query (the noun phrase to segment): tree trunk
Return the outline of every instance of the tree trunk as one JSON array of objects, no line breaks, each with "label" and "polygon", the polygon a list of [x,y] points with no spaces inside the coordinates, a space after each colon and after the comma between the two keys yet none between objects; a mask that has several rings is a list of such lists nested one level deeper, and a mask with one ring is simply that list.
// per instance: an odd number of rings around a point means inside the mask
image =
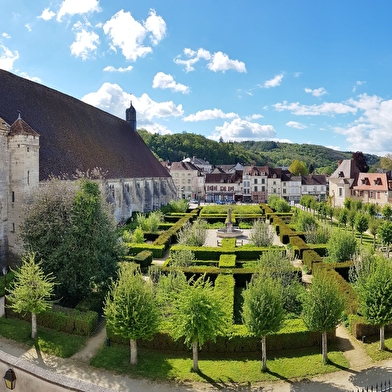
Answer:
[{"label": "tree trunk", "polygon": [[266,362],[266,336],[262,336],[262,341],[261,339],[262,347],[262,370],[264,373],[267,369]]},{"label": "tree trunk", "polygon": [[385,348],[385,342],[384,333],[385,331],[384,326],[380,326],[380,339],[379,348],[380,350],[384,350]]},{"label": "tree trunk", "polygon": [[193,360],[193,371],[199,371],[198,362],[198,342],[194,342],[192,346]]},{"label": "tree trunk", "polygon": [[326,364],[328,360],[327,347],[327,331],[323,331],[322,334],[322,360],[323,364]]},{"label": "tree trunk", "polygon": [[37,318],[35,313],[32,313],[31,324],[32,329],[31,332],[31,337],[32,339],[36,339],[37,333]]},{"label": "tree trunk", "polygon": [[136,340],[130,339],[130,364],[135,365],[137,365],[137,344]]}]

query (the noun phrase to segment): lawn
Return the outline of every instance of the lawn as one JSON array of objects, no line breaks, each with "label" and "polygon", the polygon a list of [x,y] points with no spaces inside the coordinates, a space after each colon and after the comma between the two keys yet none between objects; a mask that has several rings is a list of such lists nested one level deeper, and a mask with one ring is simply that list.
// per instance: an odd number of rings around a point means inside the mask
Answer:
[{"label": "lawn", "polygon": [[392,335],[390,332],[385,334],[385,350],[380,352],[379,347],[379,335],[370,336],[366,338],[366,342],[364,345],[365,350],[371,359],[375,362],[392,358]]},{"label": "lawn", "polygon": [[215,385],[228,382],[241,384],[251,382],[272,381],[294,379],[301,379],[348,368],[349,364],[341,352],[335,349],[332,344],[329,354],[330,363],[322,366],[321,355],[318,347],[298,350],[278,352],[270,355],[267,361],[268,372],[262,373],[261,368],[261,353],[236,354],[224,357],[219,353],[219,359],[201,350],[199,354],[199,364],[200,372],[195,373],[191,370],[192,366],[191,352],[187,353],[159,352],[142,349],[138,350],[138,365],[134,366],[129,364],[129,346],[113,344],[109,347],[103,347],[97,355],[91,360],[91,365],[97,367],[115,371],[117,373],[154,380],[183,382],[187,381],[196,382],[208,382]]},{"label": "lawn", "polygon": [[1,317],[0,320],[0,335],[4,337],[15,341],[20,342],[32,347],[34,346],[42,352],[64,358],[70,357],[79,350],[86,344],[88,337],[83,336],[66,334],[38,326],[37,331],[37,339],[36,341],[31,338],[31,323],[17,319]]}]

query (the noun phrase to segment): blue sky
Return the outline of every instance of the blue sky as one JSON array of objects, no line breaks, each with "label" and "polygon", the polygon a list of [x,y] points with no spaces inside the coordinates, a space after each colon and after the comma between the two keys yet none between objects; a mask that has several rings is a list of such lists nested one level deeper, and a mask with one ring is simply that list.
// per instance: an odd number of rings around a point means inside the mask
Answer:
[{"label": "blue sky", "polygon": [[323,145],[344,151],[361,151],[382,156],[392,151],[392,2],[384,0],[374,2],[361,0],[243,0],[160,0],[154,1],[86,0],[0,0],[3,22],[0,28],[0,68],[31,79],[87,102],[122,118],[131,99],[138,113],[138,126],[151,132],[168,133],[186,132],[200,134],[216,140],[270,140]]}]

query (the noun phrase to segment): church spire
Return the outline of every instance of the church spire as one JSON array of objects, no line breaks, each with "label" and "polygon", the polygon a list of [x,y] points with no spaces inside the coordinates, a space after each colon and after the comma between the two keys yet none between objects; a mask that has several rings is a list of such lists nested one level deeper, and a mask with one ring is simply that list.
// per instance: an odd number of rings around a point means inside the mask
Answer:
[{"label": "church spire", "polygon": [[132,127],[133,131],[135,131],[137,130],[136,111],[132,104],[132,100],[131,99],[129,108],[126,109],[126,121],[130,123]]}]

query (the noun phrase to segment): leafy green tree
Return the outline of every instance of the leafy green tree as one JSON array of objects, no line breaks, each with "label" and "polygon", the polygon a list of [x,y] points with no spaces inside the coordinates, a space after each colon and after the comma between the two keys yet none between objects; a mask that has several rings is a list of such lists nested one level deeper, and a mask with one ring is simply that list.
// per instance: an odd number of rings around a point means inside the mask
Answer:
[{"label": "leafy green tree", "polygon": [[390,204],[385,204],[382,209],[381,212],[385,218],[387,220],[391,220],[392,216],[392,208]]},{"label": "leafy green tree", "polygon": [[392,170],[392,154],[389,153],[388,155],[387,153],[385,157],[381,157],[380,162],[380,167],[385,170],[388,171]]},{"label": "leafy green tree", "polygon": [[378,233],[382,242],[387,248],[387,256],[389,259],[390,244],[391,246],[392,240],[392,222],[388,221],[385,221],[380,225],[378,229]]},{"label": "leafy green tree", "polygon": [[297,211],[294,217],[294,223],[298,231],[308,231],[317,227],[316,219],[315,218],[311,213],[298,210],[295,211]]},{"label": "leafy green tree", "polygon": [[339,224],[344,226],[345,228],[347,227],[348,217],[349,210],[345,208],[342,208],[338,217]]},{"label": "leafy green tree", "polygon": [[354,234],[355,223],[356,217],[356,211],[354,209],[350,209],[348,215],[348,223],[351,229],[353,234]]},{"label": "leafy green tree", "polygon": [[171,333],[175,341],[184,336],[185,344],[192,347],[193,359],[193,371],[199,371],[198,360],[198,350],[207,340],[211,340],[215,341],[217,335],[222,332],[225,324],[225,313],[222,309],[222,305],[209,280],[205,281],[203,276],[195,281],[188,284],[180,295],[175,298],[173,305],[171,319]]},{"label": "leafy green tree", "polygon": [[359,151],[352,153],[352,158],[354,161],[354,162],[360,171],[360,172],[365,173],[366,173],[369,171],[369,167],[367,163],[365,155],[361,152]]},{"label": "leafy green tree", "polygon": [[111,328],[114,334],[130,340],[130,363],[135,366],[138,360],[137,349],[137,339],[151,339],[158,329],[160,317],[160,310],[155,299],[153,285],[143,279],[136,265],[132,263],[123,263],[118,272],[118,281],[113,281],[105,301],[104,314],[106,319],[107,327]]},{"label": "leafy green tree", "polygon": [[311,207],[312,202],[314,201],[314,197],[310,195],[303,195],[300,200],[300,204],[304,207],[308,209],[312,208]]},{"label": "leafy green tree", "polygon": [[373,249],[377,248],[376,247],[376,240],[378,232],[378,229],[381,223],[380,220],[376,219],[373,217],[369,222],[369,231],[372,236],[373,236]]},{"label": "leafy green tree", "polygon": [[350,210],[352,209],[353,201],[351,198],[346,198],[344,201],[344,208],[348,209],[346,210]]},{"label": "leafy green tree", "polygon": [[351,233],[343,232],[339,230],[334,230],[331,235],[327,243],[328,257],[331,262],[342,262],[350,260],[356,252],[357,248],[357,242],[355,238]]},{"label": "leafy green tree", "polygon": [[367,260],[363,260],[357,274],[357,279],[354,286],[359,298],[359,304],[361,313],[369,324],[374,325],[378,325],[380,329],[380,340],[379,349],[384,351],[385,347],[384,331],[386,326],[392,322],[392,265],[384,257],[370,258]]},{"label": "leafy green tree", "polygon": [[303,310],[302,317],[307,328],[312,331],[319,331],[322,335],[322,362],[325,364],[328,360],[327,337],[327,332],[333,330],[338,325],[341,320],[344,307],[344,300],[339,291],[339,287],[336,281],[324,271],[321,271],[314,275],[310,289],[303,298]]},{"label": "leafy green tree", "polygon": [[171,200],[169,204],[173,212],[185,212],[188,210],[189,206],[189,202],[185,199],[180,199],[178,200]]},{"label": "leafy green tree", "polygon": [[362,241],[363,233],[367,230],[369,226],[369,222],[367,216],[363,214],[357,214],[355,221],[355,226],[356,230],[360,235],[360,243],[362,246]]},{"label": "leafy green tree", "polygon": [[254,245],[258,247],[267,247],[271,245],[272,245],[273,241],[273,233],[272,233],[269,225],[265,222],[259,219],[253,222],[252,228],[249,237],[249,241]]},{"label": "leafy green tree", "polygon": [[137,221],[138,225],[142,230],[146,232],[150,232],[154,233],[158,231],[160,223],[164,220],[163,214],[162,212],[158,210],[159,211],[153,211],[146,215],[142,213],[137,213],[136,216]]},{"label": "leafy green tree", "polygon": [[367,210],[368,214],[370,217],[374,217],[377,212],[377,208],[375,204],[371,203],[368,203],[367,206]]},{"label": "leafy green tree", "polygon": [[288,170],[293,174],[296,176],[302,175],[306,175],[308,174],[308,170],[305,162],[295,159],[289,167]]},{"label": "leafy green tree", "polygon": [[282,299],[282,291],[279,282],[274,281],[270,276],[258,276],[252,280],[242,294],[244,299],[243,308],[243,319],[247,328],[252,334],[261,339],[262,345],[262,371],[267,371],[266,360],[266,336],[278,331],[281,327],[284,319],[284,313]]},{"label": "leafy green tree", "polygon": [[11,284],[7,298],[10,307],[19,313],[31,313],[31,323],[32,327],[31,336],[34,340],[37,335],[37,315],[46,310],[51,308],[52,304],[50,300],[53,293],[54,285],[54,277],[50,275],[45,275],[41,267],[40,263],[36,263],[34,253],[30,253],[22,257],[22,263],[19,269],[15,271],[15,277]]},{"label": "leafy green tree", "polygon": [[276,207],[276,211],[279,212],[289,212],[291,211],[291,207],[290,205],[285,199],[281,198],[277,201]]},{"label": "leafy green tree", "polygon": [[76,181],[71,182],[54,179],[50,181],[35,194],[32,203],[27,207],[21,227],[21,237],[27,250],[35,253],[37,259],[41,260],[41,264],[45,274],[53,273],[58,283],[55,287],[55,297],[60,298],[63,305],[74,306],[82,299],[94,292],[106,292],[109,279],[116,274],[118,256],[122,253],[115,229],[115,223],[108,205],[101,195],[98,183],[88,179],[83,178]]}]

